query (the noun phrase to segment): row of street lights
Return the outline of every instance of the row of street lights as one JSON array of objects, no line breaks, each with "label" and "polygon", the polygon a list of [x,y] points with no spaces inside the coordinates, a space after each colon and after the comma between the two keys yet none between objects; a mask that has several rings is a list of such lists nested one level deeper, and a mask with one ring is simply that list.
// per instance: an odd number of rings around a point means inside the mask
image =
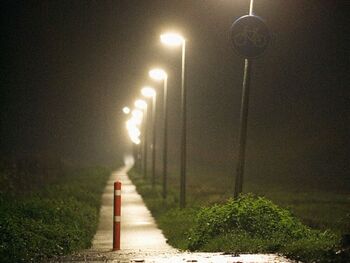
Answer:
[{"label": "row of street lights", "polygon": [[[253,8],[254,4],[254,0],[250,0],[249,11],[248,16],[243,16],[234,22],[232,28],[232,37],[235,49],[245,58],[245,62],[242,89],[242,101],[241,106],[238,145],[237,169],[235,183],[234,197],[237,198],[242,192],[245,161],[245,153],[247,133],[248,110],[249,102],[250,76],[252,59],[261,55],[266,48],[269,41],[270,35],[268,30],[262,19],[254,15]],[[182,46],[182,58],[181,63],[182,67],[181,78],[181,115],[182,119],[181,134],[180,181],[180,208],[184,208],[186,204],[186,104],[186,42],[185,38],[178,34],[174,33],[168,33],[160,35],[160,41],[167,46]],[[159,81],[163,81],[164,87],[164,126],[163,171],[163,198],[165,199],[167,195],[167,131],[168,113],[167,106],[168,102],[167,93],[167,87],[168,75],[163,69],[154,69],[149,72],[149,76],[153,79]],[[152,119],[153,123],[152,158],[152,187],[154,188],[155,184],[156,134],[156,93],[154,89],[149,87],[145,87],[140,91],[144,96],[153,98],[153,108]],[[139,138],[141,133],[137,126],[140,121],[135,117],[137,120],[128,121],[128,128],[130,137],[134,144],[138,144],[142,141]],[[144,175],[147,176],[147,120],[144,120]],[[123,108],[124,113],[128,114],[131,110]],[[147,116],[147,106],[146,104],[144,115]]]},{"label": "row of street lights", "polygon": [[[182,58],[181,63],[182,67],[181,76],[181,114],[182,118],[181,133],[181,148],[180,171],[180,208],[184,208],[186,204],[186,87],[185,83],[186,73],[185,61],[186,47],[186,39],[177,33],[165,33],[160,36],[160,42],[168,46],[175,47],[181,46],[182,50]],[[139,99],[135,101],[134,105],[137,109],[136,111],[142,110],[142,118],[139,113],[133,114],[134,110],[131,117],[127,122],[127,127],[130,139],[136,145],[143,143],[143,171],[145,178],[147,175],[148,125],[148,121],[149,115],[147,102]],[[163,167],[162,171],[163,175],[162,196],[165,200],[167,196],[167,170],[168,124],[168,94],[167,89],[168,79],[168,75],[164,70],[157,68],[149,71],[149,75],[154,81],[163,81],[163,92],[164,96],[163,107],[164,121],[163,125],[164,129],[163,140]],[[156,117],[157,93],[152,87],[146,86],[141,89],[141,94],[146,98],[152,99],[152,165],[151,169],[152,175],[152,188],[155,188],[155,179],[156,147]],[[130,113],[130,109],[124,106],[123,111],[126,115]],[[143,123],[142,127],[141,129],[141,123]],[[142,134],[142,141],[140,137]],[[136,117],[133,115],[139,115]]]},{"label": "row of street lights", "polygon": [[[245,153],[247,132],[248,110],[250,82],[251,59],[261,55],[266,48],[270,37],[268,30],[261,18],[255,16],[253,10],[254,0],[250,0],[249,11],[248,16],[243,16],[235,21],[232,27],[232,36],[235,48],[245,59],[245,63],[242,90],[242,100],[240,118],[240,124],[238,144],[238,157],[234,196],[236,199],[242,191],[245,160]],[[186,39],[177,33],[167,33],[160,36],[160,41],[167,46],[182,46],[182,58],[181,63],[182,67],[181,76],[181,115],[182,119],[181,132],[180,185],[180,208],[184,208],[186,204],[186,116],[186,59]],[[167,99],[167,86],[168,76],[166,72],[160,69],[154,69],[149,72],[150,77],[155,80],[163,81],[164,87],[164,126],[163,171],[163,198],[165,199],[167,195],[167,124],[168,120]],[[153,112],[152,116],[153,126],[152,155],[152,187],[155,187],[156,131],[155,123],[156,119],[156,93],[153,88],[148,87],[141,90],[144,96],[153,98]],[[134,144],[138,144],[142,141],[138,138],[142,134],[133,120],[128,128],[130,137]],[[147,120],[144,120],[144,175],[147,176]],[[255,35],[259,31],[259,39],[258,43]],[[242,39],[243,36],[244,41],[237,41],[237,39]],[[144,115],[148,118],[146,109]],[[250,33],[254,31],[254,36]]]}]

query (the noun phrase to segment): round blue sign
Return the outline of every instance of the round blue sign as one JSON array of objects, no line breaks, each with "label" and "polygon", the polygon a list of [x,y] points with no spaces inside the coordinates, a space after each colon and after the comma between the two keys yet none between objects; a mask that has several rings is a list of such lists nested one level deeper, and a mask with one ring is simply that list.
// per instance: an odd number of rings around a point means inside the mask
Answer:
[{"label": "round blue sign", "polygon": [[235,50],[241,55],[246,58],[255,58],[263,54],[267,47],[270,41],[270,33],[265,23],[260,17],[251,15],[247,15],[239,18],[232,24],[231,31],[231,38],[232,44]]}]

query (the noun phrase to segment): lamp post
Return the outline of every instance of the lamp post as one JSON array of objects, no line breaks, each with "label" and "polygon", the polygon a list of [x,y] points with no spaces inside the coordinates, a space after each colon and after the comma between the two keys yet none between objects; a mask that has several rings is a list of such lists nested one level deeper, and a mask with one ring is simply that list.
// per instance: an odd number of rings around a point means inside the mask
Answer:
[{"label": "lamp post", "polygon": [[[127,147],[127,151],[130,151],[134,157],[134,146],[132,140],[131,143],[126,146]],[[123,115],[124,113],[127,117],[129,115],[131,110],[130,109],[128,106],[124,106],[122,109]],[[127,128],[128,133],[129,139],[130,137],[130,133],[128,127]]]},{"label": "lamp post", "polygon": [[133,122],[135,123],[135,130],[137,130],[137,143],[135,143],[136,145],[134,149],[134,153],[136,157],[136,168],[139,170],[141,170],[141,159],[142,161],[141,154],[141,142],[142,142],[140,138],[141,134],[142,134],[140,128],[142,124],[144,116],[144,113],[139,109],[133,109],[131,112]]},{"label": "lamp post", "polygon": [[137,126],[138,126],[138,120],[133,117],[127,121],[126,122],[126,126],[128,133],[130,139],[132,143],[132,148],[133,156],[137,155],[136,154],[136,148],[139,143],[140,145],[140,140],[139,138],[140,132]]},{"label": "lamp post", "polygon": [[141,92],[143,96],[147,97],[148,98],[152,98],[152,127],[153,125],[152,131],[153,135],[152,133],[152,188],[156,187],[155,186],[155,174],[156,154],[156,91],[151,87],[145,86],[147,87],[142,88]]},{"label": "lamp post", "polygon": [[163,110],[164,116],[164,120],[163,151],[163,184],[162,195],[163,199],[166,199],[167,195],[167,139],[168,115],[168,111],[167,106],[168,102],[167,89],[167,84],[168,76],[166,72],[164,70],[156,68],[149,71],[149,76],[153,79],[159,81],[163,81],[164,95]]},{"label": "lamp post", "polygon": [[141,124],[142,120],[142,112],[138,113],[132,114],[132,117],[128,120],[126,122],[126,127],[130,138],[133,143],[137,145],[140,144],[141,140],[140,141],[139,137],[141,134],[141,133],[138,127]]},{"label": "lamp post", "polygon": [[[243,79],[242,92],[241,105],[240,120],[240,124],[238,144],[238,152],[236,174],[235,185],[234,198],[236,198],[242,193],[243,185],[243,180],[245,160],[245,153],[247,133],[248,108],[249,104],[250,77],[251,73],[251,66],[252,62],[250,58],[245,58],[244,74]],[[253,14],[253,8],[254,0],[250,0],[249,15],[252,16]]]},{"label": "lamp post", "polygon": [[141,135],[142,133],[142,139],[141,141],[142,145],[140,145],[141,149],[140,148],[142,160],[141,162],[142,166],[141,168],[143,171],[144,178],[146,178],[147,174],[147,128],[147,122],[148,124],[147,115],[147,110],[148,106],[146,102],[144,100],[140,99],[137,99],[134,104],[137,109],[143,110],[143,117],[142,130]]},{"label": "lamp post", "polygon": [[181,148],[180,171],[180,208],[184,208],[186,205],[186,84],[185,86],[186,70],[185,66],[186,62],[185,60],[186,50],[186,40],[180,35],[176,33],[165,33],[160,36],[160,39],[163,44],[170,46],[182,46],[182,62],[181,85],[181,112],[182,118],[181,141]]}]

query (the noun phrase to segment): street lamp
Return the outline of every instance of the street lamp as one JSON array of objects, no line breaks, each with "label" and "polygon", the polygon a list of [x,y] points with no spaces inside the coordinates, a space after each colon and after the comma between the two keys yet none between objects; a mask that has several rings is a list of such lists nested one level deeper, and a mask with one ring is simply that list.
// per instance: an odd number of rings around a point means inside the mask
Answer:
[{"label": "street lamp", "polygon": [[[135,154],[135,145],[137,141],[138,143],[138,140],[133,136],[132,136],[130,131],[129,128],[128,122],[126,123],[127,125],[127,130],[130,141],[131,139],[131,144],[129,145],[128,143],[128,149],[130,145],[130,147],[133,153],[134,156]],[[126,106],[122,108],[122,112],[127,116],[129,115],[131,111],[129,107]]]},{"label": "street lamp", "polygon": [[144,100],[140,99],[139,99],[137,100],[136,100],[134,104],[137,109],[143,110],[147,109],[147,104]]},{"label": "street lamp", "polygon": [[156,97],[156,93],[155,89],[149,86],[144,86],[141,90],[141,94],[147,98],[151,98]]},{"label": "street lamp", "polygon": [[160,37],[161,42],[169,46],[177,46],[182,45],[185,40],[180,34],[173,32],[167,32],[169,33],[162,34]]},{"label": "street lamp", "polygon": [[144,147],[143,146],[145,143],[145,134],[146,116],[147,112],[146,111],[147,107],[147,103],[143,100],[139,99],[135,101],[134,104],[136,108],[137,109],[141,111],[143,116],[142,117],[143,121],[140,125],[140,129],[142,137],[141,142],[141,143],[137,148],[137,157],[138,155],[137,162],[137,166],[140,171],[142,170],[142,166],[144,165],[144,155],[142,151]]},{"label": "street lamp", "polygon": [[155,173],[156,153],[156,92],[152,87],[146,86],[141,89],[141,94],[147,98],[152,98],[152,122],[153,126],[152,145],[152,188],[156,187],[155,186]]},{"label": "street lamp", "polygon": [[143,116],[143,112],[141,110],[135,109],[131,112],[133,118],[136,120],[138,125],[140,125],[142,121]]},{"label": "street lamp", "polygon": [[122,110],[125,115],[126,113],[126,115],[130,113],[130,108],[128,107],[124,107]]},{"label": "street lamp", "polygon": [[140,131],[137,126],[138,126],[138,121],[133,117],[126,122],[126,127],[128,131],[129,136],[132,142],[137,145],[140,144],[141,140],[139,139],[140,133],[141,135]]},{"label": "street lamp", "polygon": [[153,79],[157,81],[163,81],[164,93],[163,111],[164,113],[164,132],[163,141],[164,139],[163,146],[163,194],[162,192],[163,199],[166,199],[167,195],[167,132],[168,120],[168,116],[167,103],[168,105],[167,96],[167,81],[168,77],[167,73],[163,70],[158,68],[156,68],[149,71],[149,76]]},{"label": "street lamp", "polygon": [[161,34],[160,39],[162,43],[168,46],[182,46],[182,63],[181,86],[181,105],[182,121],[181,144],[181,149],[180,170],[180,208],[184,208],[186,205],[186,91],[185,80],[186,74],[185,63],[186,43],[186,39],[180,35],[171,31],[170,33]]},{"label": "street lamp", "polygon": [[136,156],[137,163],[136,164],[137,169],[141,170],[141,145],[139,145],[141,142],[140,138],[141,132],[139,127],[141,126],[143,119],[144,115],[142,111],[138,109],[135,109],[131,111],[131,113],[132,119],[135,124],[137,133],[137,138],[136,143],[138,146],[134,148],[134,153]]},{"label": "street lamp", "polygon": [[143,158],[143,169],[142,167],[144,178],[148,177],[147,176],[147,155],[148,135],[148,131],[147,127],[148,123],[148,116],[147,118],[148,107],[147,103],[143,100],[141,99],[137,99],[134,104],[137,109],[143,110],[144,113],[142,131],[142,138],[143,138],[142,142],[143,150],[141,149],[142,154],[141,155]]}]

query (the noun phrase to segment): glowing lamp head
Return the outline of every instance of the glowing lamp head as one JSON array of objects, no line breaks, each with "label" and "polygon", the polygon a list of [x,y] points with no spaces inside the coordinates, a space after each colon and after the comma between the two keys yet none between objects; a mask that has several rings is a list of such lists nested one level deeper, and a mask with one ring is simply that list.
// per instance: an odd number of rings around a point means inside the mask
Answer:
[{"label": "glowing lamp head", "polygon": [[141,141],[139,137],[140,137],[141,133],[138,127],[137,126],[137,121],[133,118],[126,122],[126,126],[128,131],[128,134],[131,140],[134,144],[140,144]]},{"label": "glowing lamp head", "polygon": [[147,103],[143,100],[139,99],[137,100],[136,100],[134,104],[136,108],[140,109],[142,110],[147,109]]},{"label": "glowing lamp head", "polygon": [[130,108],[126,107],[125,106],[122,110],[124,114],[129,114],[130,112]]},{"label": "glowing lamp head", "polygon": [[149,71],[149,76],[153,79],[158,81],[163,80],[167,78],[167,73],[163,70],[159,68],[156,68]]},{"label": "glowing lamp head", "polygon": [[141,94],[146,97],[149,98],[155,97],[156,96],[156,92],[152,87],[146,86],[147,87],[143,87],[141,90]]},{"label": "glowing lamp head", "polygon": [[143,116],[143,112],[137,109],[136,109],[132,111],[132,117],[137,120],[142,120]]},{"label": "glowing lamp head", "polygon": [[142,142],[141,141],[139,138],[136,138],[132,139],[132,142],[137,145],[138,145]]},{"label": "glowing lamp head", "polygon": [[184,40],[184,38],[180,35],[176,33],[173,33],[169,32],[171,33],[166,33],[161,35],[160,38],[161,42],[164,44],[171,46],[179,46],[183,44]]}]

